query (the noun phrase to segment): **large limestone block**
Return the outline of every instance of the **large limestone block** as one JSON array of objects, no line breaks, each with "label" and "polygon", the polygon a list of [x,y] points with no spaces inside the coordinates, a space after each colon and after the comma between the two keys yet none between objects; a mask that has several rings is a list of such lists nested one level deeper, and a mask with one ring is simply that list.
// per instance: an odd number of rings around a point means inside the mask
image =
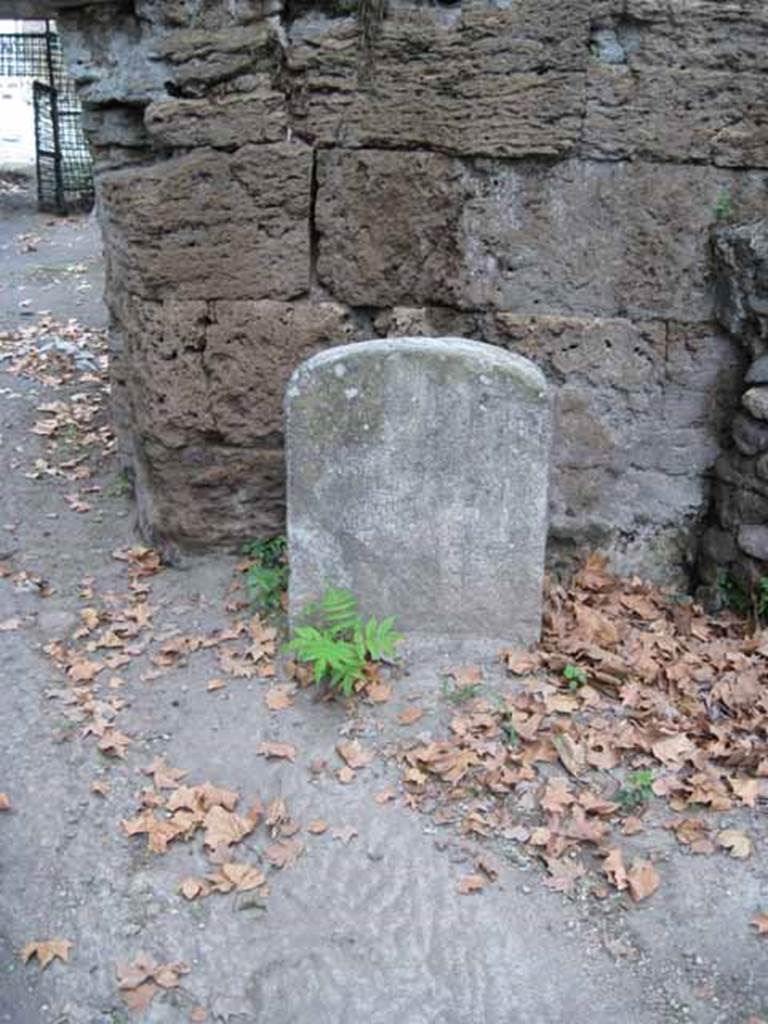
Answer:
[{"label": "large limestone block", "polygon": [[156,440],[144,439],[136,447],[134,467],[139,528],[146,539],[161,546],[176,545],[186,550],[237,549],[245,540],[278,532],[284,527],[285,503],[284,460],[282,450],[221,445],[211,441],[170,449]]},{"label": "large limestone block", "polygon": [[714,326],[585,317],[531,316],[497,313],[487,328],[487,336],[535,362],[557,383],[550,510],[552,534],[558,539],[575,545],[596,544],[614,551],[626,568],[656,573],[648,538],[666,527],[686,532],[689,521],[705,512],[709,498],[708,475],[725,437],[725,429],[741,387],[744,366],[736,345]]},{"label": "large limestone block", "polygon": [[450,305],[462,308],[494,308],[522,312],[552,312],[701,321],[712,319],[709,232],[724,196],[737,216],[764,208],[766,173],[729,171],[703,166],[567,161],[549,166],[531,161],[466,163],[441,155],[361,150],[321,152],[318,163],[317,225],[319,232],[318,273],[335,297],[354,305]]},{"label": "large limestone block", "polygon": [[211,146],[217,148],[236,147],[251,143],[279,142],[287,137],[288,121],[285,96],[272,88],[270,75],[253,76],[252,88],[246,94],[202,99],[167,99],[149,104],[144,116],[147,131],[155,143],[166,146],[179,147]]},{"label": "large limestone block", "polygon": [[681,70],[655,67],[636,67],[624,64],[606,65],[595,62],[590,68],[587,80],[587,110],[584,126],[584,154],[598,158],[627,159],[645,158],[667,161],[712,162],[719,166],[768,167],[768,95],[764,75],[731,72],[698,67]]},{"label": "large limestone block", "polygon": [[545,379],[531,362],[484,344],[455,338],[431,339],[402,338],[339,347],[314,357],[296,370],[287,390],[288,537],[291,574],[289,598],[292,623],[299,621],[304,604],[332,585],[351,589],[367,614],[395,615],[412,648],[446,654],[494,653],[500,643],[531,643],[539,637],[547,506],[547,489],[550,437],[550,407]]},{"label": "large limestone block", "polygon": [[102,174],[100,178],[100,193],[110,281],[145,298],[206,299],[293,299],[308,290],[310,251],[308,226],[312,158],[310,148],[297,142],[243,147],[232,154],[203,149],[147,167],[134,167]]},{"label": "large limestone block", "polygon": [[[333,24],[320,34],[303,35],[286,53],[293,80],[293,106],[297,126],[303,134],[323,143],[357,147],[384,145],[388,148],[421,146],[470,155],[520,156],[524,155],[559,156],[571,150],[579,138],[583,111],[585,55],[589,32],[589,4],[583,0],[566,4],[560,0],[520,0],[504,9],[467,9],[453,20],[430,8],[394,10],[385,18],[369,50],[361,54],[359,29],[354,18]],[[365,87],[361,89],[360,67],[365,67]]]},{"label": "large limestone block", "polygon": [[301,361],[341,340],[353,340],[356,332],[345,309],[333,303],[296,304],[273,301],[186,301],[146,302],[129,297],[112,305],[127,347],[119,364],[127,375],[134,429],[140,437],[156,440],[169,450],[207,441],[237,446],[279,444],[283,429],[283,393],[291,373]]},{"label": "large limestone block", "polygon": [[731,72],[752,71],[759,72],[768,70],[768,48],[764,45],[768,28],[768,8],[763,0],[628,0],[624,1],[610,4],[619,15],[620,27],[633,63],[672,67],[709,67]]}]

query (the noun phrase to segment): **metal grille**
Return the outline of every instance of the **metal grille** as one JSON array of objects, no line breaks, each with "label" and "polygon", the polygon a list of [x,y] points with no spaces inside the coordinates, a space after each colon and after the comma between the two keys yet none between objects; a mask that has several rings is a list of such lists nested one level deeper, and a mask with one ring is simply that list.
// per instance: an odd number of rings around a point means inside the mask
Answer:
[{"label": "metal grille", "polygon": [[92,161],[82,128],[82,110],[72,82],[67,76],[59,37],[47,21],[43,30],[0,34],[0,76],[33,79],[38,198],[40,209],[62,213],[90,209],[94,200]]}]

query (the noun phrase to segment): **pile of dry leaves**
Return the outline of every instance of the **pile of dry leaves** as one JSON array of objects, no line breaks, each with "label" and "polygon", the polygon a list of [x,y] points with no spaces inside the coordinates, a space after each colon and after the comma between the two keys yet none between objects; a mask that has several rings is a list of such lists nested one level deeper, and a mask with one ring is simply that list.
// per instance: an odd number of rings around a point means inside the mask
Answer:
[{"label": "pile of dry leaves", "polygon": [[[513,685],[511,693],[496,703],[477,698],[451,720],[449,736],[412,745],[402,753],[407,801],[442,824],[455,822],[465,834],[514,840],[547,867],[549,886],[567,892],[583,877],[597,895],[605,895],[609,884],[639,900],[653,893],[660,882],[656,867],[643,856],[626,866],[620,839],[662,824],[693,854],[707,855],[723,849],[736,859],[750,856],[754,840],[742,829],[714,829],[708,811],[726,812],[768,799],[768,633],[748,635],[743,624],[730,617],[710,618],[693,603],[682,603],[647,583],[617,579],[606,571],[604,560],[592,555],[569,589],[555,586],[549,591],[542,647],[533,653],[505,652],[504,657]],[[660,801],[667,803],[667,818],[657,823]]]}]

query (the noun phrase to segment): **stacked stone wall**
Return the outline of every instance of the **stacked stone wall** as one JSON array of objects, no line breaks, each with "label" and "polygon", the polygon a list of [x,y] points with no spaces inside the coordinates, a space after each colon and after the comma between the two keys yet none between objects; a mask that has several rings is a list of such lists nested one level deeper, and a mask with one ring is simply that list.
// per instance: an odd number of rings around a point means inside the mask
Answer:
[{"label": "stacked stone wall", "polygon": [[446,4],[336,0],[136,0],[63,10],[61,20],[73,73],[79,82],[95,157],[113,328],[113,384],[123,451],[136,472],[141,522],[149,537],[186,546],[228,545],[283,524],[281,391],[291,371],[305,356],[335,343],[393,334],[464,335],[521,352],[541,366],[558,392],[551,536],[554,555],[588,545],[610,551],[617,567],[673,576],[693,561],[692,545],[710,505],[710,477],[739,400],[747,355],[715,317],[710,234],[716,224],[759,216],[768,200],[768,7],[760,0],[475,0]]}]

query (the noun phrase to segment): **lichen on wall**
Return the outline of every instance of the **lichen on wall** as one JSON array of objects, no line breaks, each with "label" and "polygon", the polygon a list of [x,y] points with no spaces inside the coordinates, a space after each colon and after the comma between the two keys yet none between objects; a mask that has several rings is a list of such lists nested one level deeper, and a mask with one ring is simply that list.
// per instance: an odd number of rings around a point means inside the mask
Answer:
[{"label": "lichen on wall", "polygon": [[715,318],[709,235],[722,218],[757,216],[765,208],[768,173],[767,10],[761,0],[724,4],[716,0],[468,0],[446,3],[395,0],[358,5],[350,0],[139,0],[66,10],[60,19],[73,72],[80,85],[95,155],[113,327],[115,405],[126,457],[136,468],[141,524],[149,537],[186,546],[228,545],[282,524],[281,393],[292,367],[312,352],[340,342],[390,334],[460,334],[521,352],[542,366],[559,393],[550,513],[553,557],[589,544],[610,551],[616,566],[673,578],[692,563],[694,541],[709,505],[711,471],[729,429],[744,373],[745,354]]}]

